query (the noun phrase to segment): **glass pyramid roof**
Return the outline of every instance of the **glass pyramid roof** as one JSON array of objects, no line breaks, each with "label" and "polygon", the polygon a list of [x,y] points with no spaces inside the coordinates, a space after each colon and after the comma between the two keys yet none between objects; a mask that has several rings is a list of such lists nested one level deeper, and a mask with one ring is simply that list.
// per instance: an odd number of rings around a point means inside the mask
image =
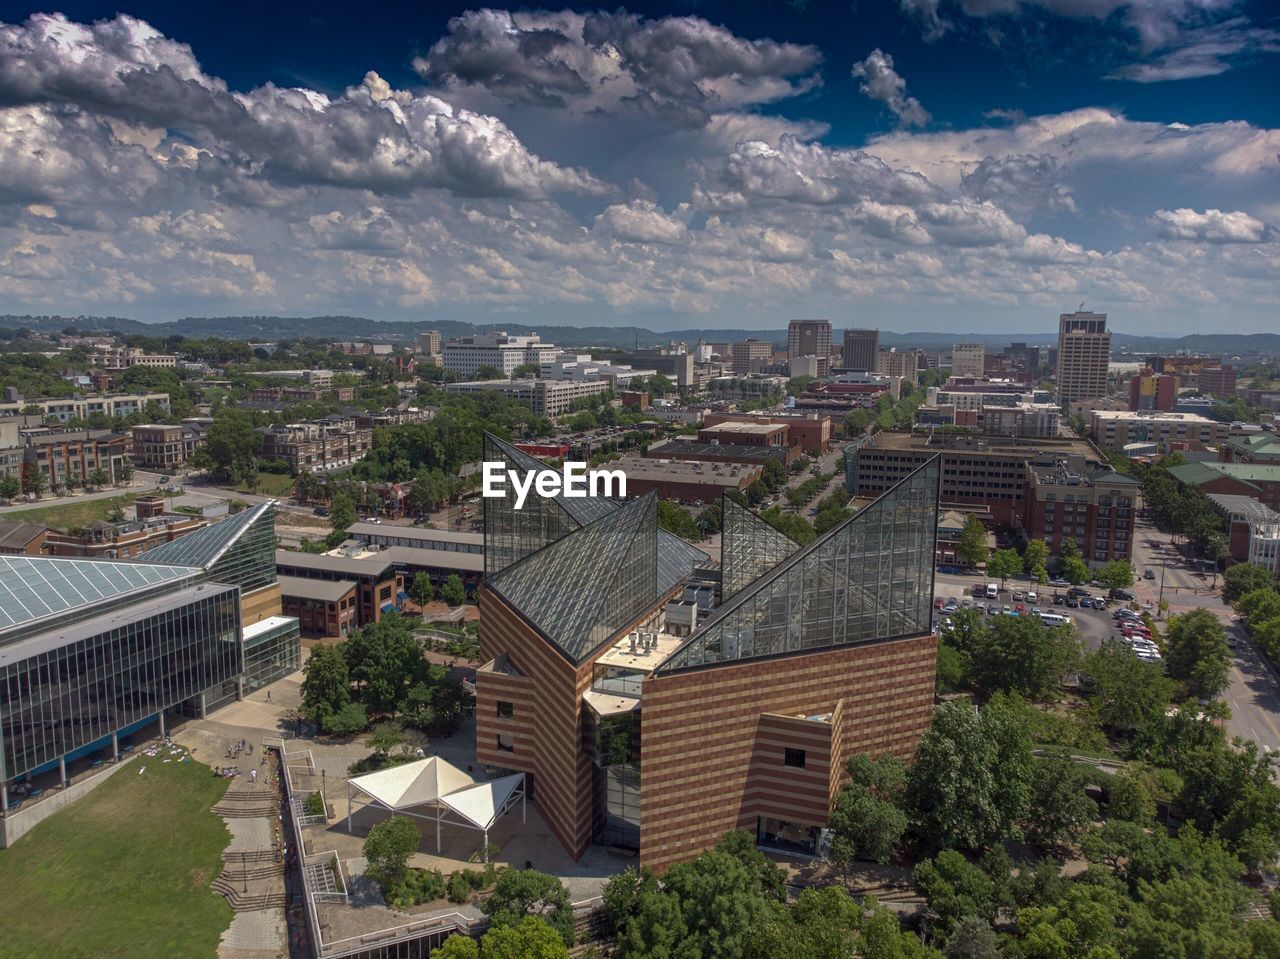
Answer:
[{"label": "glass pyramid roof", "polygon": [[810,650],[928,633],[932,625],[932,591],[941,457],[935,456],[864,509],[765,572],[718,607],[701,628],[658,669],[658,673],[764,658]]},{"label": "glass pyramid roof", "polygon": [[572,662],[581,662],[600,644],[640,615],[657,597],[657,552],[656,497],[651,494],[623,504],[489,578],[486,585],[521,613]]},{"label": "glass pyramid roof", "polygon": [[749,584],[776,566],[799,549],[800,545],[727,494],[721,500],[723,521],[721,546],[722,562],[721,601],[726,602]]},{"label": "glass pyramid roof", "polygon": [[196,576],[201,570],[179,565],[57,558],[0,555],[0,634],[51,617],[64,617],[67,613],[158,586]]},{"label": "glass pyramid roof", "polygon": [[[621,507],[621,502],[599,497],[555,497],[548,499],[530,495],[521,510],[514,510],[514,497],[484,500],[485,561],[486,577],[492,577],[501,570],[567,535],[574,530],[612,513]],[[688,576],[695,566],[710,560],[706,553],[665,530],[657,530],[658,592],[667,592]],[[484,438],[484,461],[505,462],[507,468],[526,472],[548,469],[545,463],[487,432]]]}]

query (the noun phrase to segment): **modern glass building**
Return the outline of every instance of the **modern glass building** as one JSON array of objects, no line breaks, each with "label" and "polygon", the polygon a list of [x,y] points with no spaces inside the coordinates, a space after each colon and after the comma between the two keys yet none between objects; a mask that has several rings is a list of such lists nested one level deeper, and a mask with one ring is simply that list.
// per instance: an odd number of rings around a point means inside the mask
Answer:
[{"label": "modern glass building", "polygon": [[[525,771],[545,821],[575,858],[593,842],[639,849],[642,863],[660,869],[709,848],[725,830],[750,829],[766,847],[816,855],[847,757],[856,752],[909,756],[932,713],[936,643],[930,628],[940,462],[936,457],[828,533],[802,547],[734,501],[726,499],[719,569],[702,552],[657,528],[657,503],[649,496],[625,502],[528,500],[537,518],[519,516],[510,500],[486,500],[486,531],[498,546],[481,598],[481,651],[492,660],[477,671],[477,759],[491,766]],[[517,469],[541,468],[492,441],[489,449]]]},{"label": "modern glass building", "polygon": [[[148,552],[137,562],[0,555],[0,800],[0,812],[9,813],[12,785],[56,768],[65,784],[67,764],[92,753],[118,749],[120,737],[161,719],[168,710],[196,716],[297,669],[299,660],[298,620],[281,616],[275,585],[273,504],[267,503]],[[245,628],[249,608],[254,618]]]}]

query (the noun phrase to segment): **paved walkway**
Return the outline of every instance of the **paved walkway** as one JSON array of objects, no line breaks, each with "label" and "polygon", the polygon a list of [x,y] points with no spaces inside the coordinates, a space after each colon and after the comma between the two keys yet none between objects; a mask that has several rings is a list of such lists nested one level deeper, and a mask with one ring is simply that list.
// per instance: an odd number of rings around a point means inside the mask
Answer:
[{"label": "paved walkway", "polygon": [[218,959],[282,959],[288,955],[287,944],[287,929],[283,911],[279,909],[267,909],[236,913],[229,928],[223,933],[218,950]]}]

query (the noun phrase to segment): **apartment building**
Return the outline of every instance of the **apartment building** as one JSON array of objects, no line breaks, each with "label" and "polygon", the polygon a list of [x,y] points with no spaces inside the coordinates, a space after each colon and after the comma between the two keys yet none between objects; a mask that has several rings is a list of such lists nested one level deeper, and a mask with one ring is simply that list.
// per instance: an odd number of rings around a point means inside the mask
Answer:
[{"label": "apartment building", "polygon": [[1198,380],[1199,389],[1217,399],[1229,399],[1235,396],[1237,392],[1236,371],[1232,365],[1205,365],[1200,370]]},{"label": "apartment building", "polygon": [[139,348],[113,346],[97,346],[89,355],[89,365],[110,371],[119,371],[134,367],[173,369],[177,367],[178,357],[174,354],[149,354]]},{"label": "apartment building", "polygon": [[35,470],[43,475],[43,490],[55,490],[66,487],[69,481],[74,485],[85,486],[100,469],[112,483],[122,480],[131,448],[130,436],[106,430],[76,430],[40,428],[22,431],[24,485],[29,483],[29,474]]},{"label": "apartment building", "polygon": [[540,365],[554,361],[558,351],[553,344],[542,342],[536,334],[517,336],[500,332],[492,334],[481,334],[450,338],[443,346],[443,368],[470,377],[484,367],[494,367],[509,377],[517,367],[528,364]]},{"label": "apartment building", "polygon": [[612,385],[606,380],[552,380],[530,379],[526,380],[496,380],[446,384],[445,388],[447,392],[461,395],[486,392],[497,392],[529,407],[535,415],[552,417],[564,414],[575,401],[609,392]]},{"label": "apartment building", "polygon": [[1212,420],[1199,414],[1156,411],[1134,411],[1094,410],[1087,417],[1090,434],[1102,449],[1120,451],[1129,444],[1137,442],[1154,443],[1161,454],[1180,449],[1215,446],[1228,438],[1233,430],[1231,424]]},{"label": "apartment building", "polygon": [[319,420],[259,428],[264,440],[260,456],[266,460],[284,460],[294,472],[325,472],[350,466],[362,459],[372,447],[373,429],[357,427],[354,418],[335,415]]},{"label": "apartment building", "polygon": [[1027,464],[1028,493],[1023,528],[1028,538],[1044,540],[1053,556],[1058,556],[1065,541],[1073,540],[1079,548],[1083,559],[1090,564],[1098,565],[1114,560],[1128,561],[1132,554],[1137,495],[1141,486],[1137,480],[1109,469],[1092,469],[1077,457],[1070,456],[1047,467]]},{"label": "apartment building", "polygon": [[1107,315],[1082,311],[1060,315],[1057,363],[1057,387],[1059,402],[1065,406],[1077,401],[1101,398],[1108,394],[1108,368],[1111,346],[1111,335],[1106,329]]},{"label": "apartment building", "polygon": [[173,471],[183,468],[193,453],[207,442],[207,430],[203,424],[194,423],[172,424],[146,424],[131,428],[133,463],[138,467],[163,471]]},{"label": "apartment building", "polygon": [[1175,407],[1179,382],[1177,376],[1170,374],[1155,373],[1152,369],[1146,368],[1130,380],[1130,392],[1129,407],[1130,411],[1153,411],[1172,412]]},{"label": "apartment building", "polygon": [[65,423],[73,419],[84,420],[97,413],[110,418],[124,418],[143,411],[150,403],[166,413],[170,411],[170,399],[168,393],[156,392],[138,393],[99,394],[80,397],[37,399],[24,399],[20,396],[0,404],[0,417],[22,414],[30,409],[46,418]]}]

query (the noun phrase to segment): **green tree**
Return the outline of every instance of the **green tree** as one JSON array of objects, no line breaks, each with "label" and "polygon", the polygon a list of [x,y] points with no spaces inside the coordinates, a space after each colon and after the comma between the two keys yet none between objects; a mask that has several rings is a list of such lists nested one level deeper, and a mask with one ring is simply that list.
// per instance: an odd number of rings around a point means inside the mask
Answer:
[{"label": "green tree", "polygon": [[1273,588],[1265,588],[1255,590],[1243,595],[1237,600],[1235,605],[1239,612],[1249,620],[1252,628],[1253,624],[1262,622],[1280,616],[1280,592]]},{"label": "green tree", "polygon": [[947,938],[944,953],[945,959],[1000,959],[1003,953],[998,936],[989,922],[978,916],[963,916],[955,922]]},{"label": "green tree", "polygon": [[[1122,954],[1120,950],[1125,928],[1136,910],[1127,898],[1112,886],[1089,883],[1071,883],[1052,901],[1023,908],[1017,912],[1017,927],[1022,934],[1018,954],[1026,959],[1073,959],[1078,956],[1093,959],[1114,959]],[[1125,955],[1159,955],[1153,954],[1132,954],[1126,951]]]},{"label": "green tree", "polygon": [[957,557],[963,566],[974,567],[986,564],[988,560],[987,531],[985,526],[976,515],[970,513],[961,532],[957,546]]},{"label": "green tree", "polygon": [[38,497],[48,489],[48,477],[45,471],[33,463],[24,464],[22,472],[22,478],[23,492]]},{"label": "green tree", "polygon": [[536,379],[540,377],[540,365],[536,363],[526,363],[517,366],[512,372],[510,377],[512,380],[531,379]]},{"label": "green tree", "polygon": [[1031,742],[1024,722],[1015,709],[993,702],[979,710],[964,701],[952,701],[935,706],[933,721],[920,740],[915,761],[908,775],[908,799],[928,838],[940,848],[982,849],[997,837],[1011,832],[1025,814],[1030,794],[1030,780],[1033,773]]},{"label": "green tree", "polygon": [[1103,585],[1112,589],[1127,589],[1132,587],[1134,582],[1133,567],[1128,561],[1120,560],[1113,560],[1104,564],[1095,571],[1095,576]]},{"label": "green tree", "polygon": [[20,480],[11,473],[6,473],[0,477],[0,498],[10,501],[18,497],[22,491],[22,486]]},{"label": "green tree", "polygon": [[363,731],[368,725],[368,718],[365,706],[358,702],[350,702],[338,710],[324,715],[321,721],[321,726],[326,733],[338,736],[348,736]]},{"label": "green tree", "polygon": [[410,597],[420,606],[424,606],[431,602],[435,595],[435,591],[429,575],[424,572],[417,572],[414,577],[409,590]]},{"label": "green tree", "polygon": [[1223,574],[1223,595],[1226,602],[1235,603],[1240,597],[1257,589],[1274,588],[1276,584],[1276,573],[1264,566],[1252,563],[1239,563],[1229,567]]},{"label": "green tree", "polygon": [[207,441],[203,449],[208,459],[214,479],[219,482],[237,484],[246,483],[257,475],[259,466],[258,455],[262,446],[263,437],[257,430],[251,416],[235,408],[223,407],[216,414],[207,431]]},{"label": "green tree", "polygon": [[641,897],[646,894],[656,892],[658,888],[657,880],[648,869],[637,870],[634,866],[628,866],[623,872],[616,874],[607,880],[602,891],[602,901],[615,933],[620,932],[638,914]]},{"label": "green tree", "polygon": [[314,646],[303,669],[304,678],[301,688],[302,711],[314,722],[320,723],[326,715],[340,711],[350,700],[350,683],[346,660],[338,646],[328,645]]},{"label": "green tree", "polygon": [[497,925],[490,928],[481,939],[480,950],[481,959],[568,959],[570,952],[559,931],[540,916],[528,915],[513,925]]},{"label": "green tree", "polygon": [[371,827],[363,843],[363,853],[367,861],[365,873],[385,890],[401,881],[405,877],[408,860],[417,850],[421,837],[417,824],[409,817],[396,815]]},{"label": "green tree", "polygon": [[902,808],[906,784],[906,770],[899,759],[887,755],[874,760],[860,754],[848,758],[846,769],[849,780],[838,793],[828,825],[831,832],[830,859],[839,864],[848,864],[859,859],[867,859],[882,863],[889,862],[896,844],[908,827],[908,819]]},{"label": "green tree", "polygon": [[89,485],[98,489],[101,489],[109,485],[111,481],[109,474],[100,467],[95,469],[90,473],[89,480]]},{"label": "green tree", "polygon": [[330,521],[331,531],[327,539],[331,548],[335,547],[346,539],[347,531],[357,520],[357,516],[355,503],[351,495],[345,491],[336,493],[330,501]]},{"label": "green tree", "polygon": [[683,923],[682,956],[727,957],[747,955],[764,922],[777,915],[780,907],[776,900],[767,897],[761,887],[758,873],[740,859],[722,849],[714,849],[693,860],[674,865],[664,876],[664,887],[678,902]]},{"label": "green tree", "polygon": [[763,468],[762,479],[770,490],[776,491],[786,485],[787,478],[787,471],[785,466],[779,459],[771,459],[765,463]]},{"label": "green tree", "polygon": [[1039,583],[1047,582],[1048,576],[1047,572],[1049,556],[1049,548],[1045,541],[1040,539],[1033,539],[1026,543],[1023,552],[1024,570],[1031,578]]},{"label": "green tree", "polygon": [[1086,679],[1090,706],[1103,726],[1120,733],[1132,735],[1149,728],[1163,717],[1174,695],[1176,684],[1166,676],[1160,664],[1140,660],[1130,648],[1114,641],[1107,641],[1096,651],[1088,654],[1081,669]]},{"label": "green tree", "polygon": [[768,487],[760,480],[755,480],[746,488],[745,493],[748,504],[753,507],[757,506],[763,502],[768,497],[769,493]]},{"label": "green tree", "polygon": [[1168,653],[1164,664],[1170,676],[1184,683],[1190,695],[1202,699],[1213,699],[1226,688],[1229,680],[1230,653],[1223,625],[1210,610],[1198,609],[1170,618],[1166,638]]},{"label": "green tree", "polygon": [[338,646],[346,662],[356,698],[374,713],[389,713],[395,710],[411,687],[429,678],[429,665],[424,656],[421,642],[414,637],[407,623],[395,615],[374,623],[370,623],[355,631],[347,641]]},{"label": "green tree", "polygon": [[1056,690],[1064,675],[1080,663],[1080,643],[1072,626],[1049,627],[1037,616],[998,616],[988,623],[971,655],[972,672],[976,683],[990,691],[1016,692],[1030,699],[1044,699]]},{"label": "green tree", "polygon": [[684,539],[695,542],[700,539],[700,531],[696,522],[689,512],[677,504],[668,500],[659,500],[657,509],[659,527]]},{"label": "green tree", "polygon": [[368,739],[368,745],[375,754],[382,756],[389,756],[393,750],[407,742],[403,726],[397,722],[383,722],[374,727]]},{"label": "green tree", "polygon": [[999,905],[995,883],[985,871],[954,850],[944,850],[934,858],[921,861],[913,871],[913,880],[924,896],[927,904],[929,926],[945,936],[960,919],[969,916],[978,916],[989,922],[993,920]]},{"label": "green tree", "polygon": [[1010,577],[1016,576],[1022,571],[1023,565],[1022,559],[1015,549],[1002,549],[993,553],[987,563],[987,571],[989,575],[1000,578],[1002,585]]},{"label": "green tree", "polygon": [[480,959],[480,947],[478,942],[469,936],[459,933],[455,933],[446,938],[442,944],[430,952],[430,959]]},{"label": "green tree", "polygon": [[1145,784],[1140,777],[1125,770],[1113,776],[1107,787],[1107,800],[1106,811],[1108,818],[1146,825],[1153,819],[1156,813],[1156,804]]},{"label": "green tree", "polygon": [[536,916],[545,919],[556,932],[566,946],[573,944],[573,913],[567,889],[558,877],[533,870],[506,869],[500,873],[495,888],[483,907],[493,927],[518,926],[525,917]]},{"label": "green tree", "polygon": [[1027,822],[1027,833],[1032,840],[1042,846],[1059,846],[1072,843],[1083,834],[1097,814],[1097,805],[1086,795],[1083,771],[1073,762],[1063,757],[1049,757],[1035,762]]},{"label": "green tree", "polygon": [[760,514],[763,519],[797,543],[801,545],[806,545],[815,539],[816,534],[812,526],[803,517],[793,513],[785,512],[777,507],[773,507]]},{"label": "green tree", "polygon": [[505,373],[500,369],[495,366],[489,364],[485,364],[476,369],[469,379],[473,381],[478,382],[507,379]]},{"label": "green tree", "polygon": [[461,577],[455,573],[451,573],[439,590],[439,595],[441,600],[451,607],[462,606],[466,601],[466,589]]}]

